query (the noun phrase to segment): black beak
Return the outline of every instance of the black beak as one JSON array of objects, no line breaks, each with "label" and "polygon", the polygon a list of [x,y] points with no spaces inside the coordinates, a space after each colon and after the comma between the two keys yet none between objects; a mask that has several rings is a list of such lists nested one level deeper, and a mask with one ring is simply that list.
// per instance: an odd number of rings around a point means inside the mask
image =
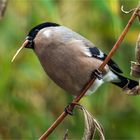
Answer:
[{"label": "black beak", "polygon": [[16,57],[20,52],[23,48],[28,48],[29,44],[30,46],[30,42],[27,38],[22,45],[17,51],[16,53],[13,57],[11,61],[13,62]]}]

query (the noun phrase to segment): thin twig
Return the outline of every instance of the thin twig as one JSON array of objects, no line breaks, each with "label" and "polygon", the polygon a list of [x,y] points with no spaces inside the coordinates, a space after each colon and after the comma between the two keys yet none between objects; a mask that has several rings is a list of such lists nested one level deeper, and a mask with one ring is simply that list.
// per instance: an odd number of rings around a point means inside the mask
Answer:
[{"label": "thin twig", "polygon": [[[132,15],[125,28],[119,37],[112,49],[109,53],[108,55],[101,65],[98,70],[101,71],[102,71],[105,66],[111,58],[113,54],[114,54],[124,38],[130,27],[137,16],[137,14],[140,9],[140,4],[136,9]],[[39,139],[40,140],[44,140],[48,138],[48,137],[54,130],[64,119],[68,114],[64,111],[62,113],[51,126]],[[82,94],[80,94],[73,100],[71,106],[70,104],[69,110],[71,111],[73,110],[75,105],[77,104],[74,104],[80,101],[80,100],[85,94],[90,87],[94,82],[96,78],[94,76],[93,79],[89,80],[89,81],[83,89],[81,93]]]},{"label": "thin twig", "polygon": [[128,11],[125,11],[123,5],[121,7],[121,11],[126,14],[128,14],[134,11],[136,8],[134,8]]}]

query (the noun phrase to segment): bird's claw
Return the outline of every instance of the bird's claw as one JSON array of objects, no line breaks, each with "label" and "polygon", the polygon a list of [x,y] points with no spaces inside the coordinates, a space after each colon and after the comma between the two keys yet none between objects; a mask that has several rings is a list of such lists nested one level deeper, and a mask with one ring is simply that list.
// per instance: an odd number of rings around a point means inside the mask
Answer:
[{"label": "bird's claw", "polygon": [[70,103],[65,107],[64,112],[70,115],[74,115],[73,110],[76,105],[80,105],[76,102],[74,101],[71,103]]},{"label": "bird's claw", "polygon": [[103,76],[101,71],[97,69],[95,69],[92,73],[92,75],[90,76],[98,78],[99,80],[103,79]]},{"label": "bird's claw", "polygon": [[72,110],[70,109],[71,105],[71,103],[69,104],[65,107],[64,112],[70,115],[73,115],[74,114]]}]

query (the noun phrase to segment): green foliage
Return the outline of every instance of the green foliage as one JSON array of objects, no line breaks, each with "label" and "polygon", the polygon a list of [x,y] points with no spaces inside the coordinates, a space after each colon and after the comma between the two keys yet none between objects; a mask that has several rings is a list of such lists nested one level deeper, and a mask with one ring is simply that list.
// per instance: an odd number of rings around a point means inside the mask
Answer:
[{"label": "green foliage", "polygon": [[[119,10],[122,4],[126,10],[133,8],[137,5],[138,0],[60,0],[9,0],[5,15],[0,22],[0,40],[1,44],[0,55],[0,78],[1,76],[0,85],[0,139],[37,139],[52,123],[63,110],[66,105],[72,100],[72,97],[56,85],[47,77],[34,53],[30,50],[23,50],[21,54],[17,58],[14,63],[10,62],[12,57],[23,41],[31,27],[45,21],[50,21],[57,22],[69,27],[78,32],[90,40],[100,48],[108,53],[114,44],[117,38],[127,23],[130,16],[124,14]],[[138,139],[140,136],[140,128],[139,119],[140,111],[139,107],[140,103],[140,97],[131,97],[124,95],[120,89],[110,84],[105,84],[94,94],[89,97],[84,97],[81,102],[101,123],[105,130],[106,138],[111,139]],[[121,46],[118,50],[114,57],[113,57],[123,70],[126,76],[129,76],[130,68],[130,61],[134,59],[134,50],[139,30],[139,23],[136,21],[127,35]],[[64,121],[54,132],[48,139],[62,139],[66,129],[69,129],[70,138],[79,139],[83,136],[84,121],[82,115],[77,111],[73,117],[67,117]]]}]

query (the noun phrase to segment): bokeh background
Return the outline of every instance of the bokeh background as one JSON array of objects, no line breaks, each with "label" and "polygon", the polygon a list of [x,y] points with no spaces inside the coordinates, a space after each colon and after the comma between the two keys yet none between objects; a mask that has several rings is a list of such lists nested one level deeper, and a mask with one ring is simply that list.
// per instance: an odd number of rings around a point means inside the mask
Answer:
[{"label": "bokeh background", "polygon": [[[24,49],[13,63],[11,63],[11,59],[24,40],[29,30],[34,26],[40,23],[48,21],[59,23],[68,27],[81,34],[93,42],[98,47],[107,53],[109,52],[113,45],[130,18],[131,14],[126,15],[120,11],[121,5],[124,5],[124,9],[128,10],[137,6],[139,0],[9,0],[4,16],[0,21],[0,140],[17,139],[38,139],[43,132],[50,126],[63,110],[66,105],[74,98],[61,89],[47,77],[33,51],[28,49]],[[140,97],[127,96],[124,92],[114,85],[107,83],[98,89],[95,94],[84,98],[79,102],[83,105],[94,115],[104,128],[105,132],[105,137],[108,139],[140,139]],[[124,75],[130,77],[130,61],[135,59],[134,56],[134,51],[137,38],[139,31],[139,24],[137,19],[132,26],[117,52],[113,57],[120,66],[124,72]],[[74,116],[68,116],[50,136],[49,139],[62,139],[67,128],[69,130],[69,138],[76,140],[82,138],[84,127],[84,121],[83,114],[79,111],[76,110]]]}]

